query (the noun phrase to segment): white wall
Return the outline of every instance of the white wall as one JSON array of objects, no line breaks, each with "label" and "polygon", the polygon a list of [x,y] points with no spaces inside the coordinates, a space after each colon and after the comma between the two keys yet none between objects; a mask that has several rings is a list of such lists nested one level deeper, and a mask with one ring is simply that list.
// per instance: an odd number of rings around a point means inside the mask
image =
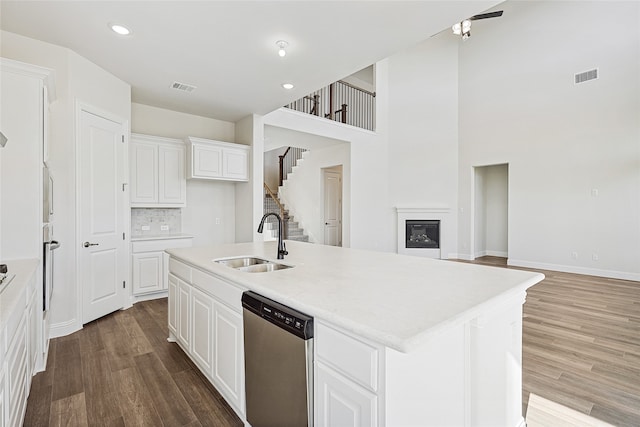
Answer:
[{"label": "white wall", "polygon": [[264,174],[263,165],[264,141],[264,133],[263,116],[250,115],[237,122],[236,127],[237,142],[251,146],[249,158],[249,183],[236,183],[236,242],[242,242],[261,241],[264,237],[256,231],[263,214],[263,178]]},{"label": "white wall", "polygon": [[[233,243],[235,239],[235,201],[236,183],[212,180],[187,180],[187,206],[182,209],[182,232],[193,235],[193,246],[204,246],[225,243]],[[222,141],[234,142],[235,136],[235,124],[233,123],[169,110],[137,103],[132,103],[132,132],[150,135],[174,138],[184,140],[187,136],[191,136]],[[220,220],[218,225],[216,219]]]},{"label": "white wall", "polygon": [[79,297],[81,291],[77,278],[76,250],[80,247],[76,233],[76,172],[75,109],[76,101],[85,103],[129,121],[131,113],[130,86],[89,61],[67,49],[57,46],[3,31],[0,38],[1,56],[53,69],[56,73],[55,83],[58,100],[51,105],[50,123],[51,127],[50,154],[50,168],[55,180],[55,216],[53,220],[55,236],[62,244],[55,254],[55,285],[51,308],[52,336],[63,335],[81,328]]},{"label": "white wall", "polygon": [[389,94],[389,154],[388,161],[389,201],[392,207],[434,207],[450,209],[446,223],[451,225],[443,234],[449,241],[445,244],[453,253],[442,254],[442,258],[454,257],[457,250],[457,197],[458,175],[458,100],[457,95],[458,79],[457,74],[458,70],[457,39],[444,32],[389,58],[388,86]]},{"label": "white wall", "polygon": [[265,151],[263,157],[264,177],[264,181],[274,193],[277,193],[278,188],[279,184],[279,156],[284,154],[286,147],[281,147],[276,149]]},{"label": "white wall", "polygon": [[[324,244],[324,207],[323,168],[342,165],[343,179],[343,200],[349,200],[351,195],[350,182],[350,146],[347,142],[320,149],[314,149],[304,153],[303,160],[286,181],[280,191],[281,200],[294,218],[304,230],[309,237],[309,242]],[[350,228],[343,225],[342,235],[347,237],[350,233]],[[343,208],[343,215],[348,215],[349,210]]]},{"label": "white wall", "polygon": [[[460,128],[460,200],[459,249],[468,257],[473,246],[472,179],[474,166],[509,163],[509,264],[640,280],[640,103],[640,34],[638,24],[640,2],[580,2],[503,2],[504,16],[480,28],[460,47]],[[598,67],[599,80],[573,85],[574,74]],[[579,27],[578,31],[568,31],[566,20],[549,17],[570,17]]]}]

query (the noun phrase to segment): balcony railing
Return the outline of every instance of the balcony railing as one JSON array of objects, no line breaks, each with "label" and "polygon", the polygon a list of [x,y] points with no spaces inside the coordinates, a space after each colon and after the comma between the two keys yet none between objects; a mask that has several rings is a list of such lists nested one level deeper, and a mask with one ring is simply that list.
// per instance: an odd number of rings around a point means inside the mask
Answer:
[{"label": "balcony railing", "polygon": [[322,117],[354,126],[370,130],[374,130],[375,124],[374,118],[375,110],[375,92],[370,92],[352,85],[344,81],[339,81],[316,91],[285,106],[287,108],[313,115]]}]

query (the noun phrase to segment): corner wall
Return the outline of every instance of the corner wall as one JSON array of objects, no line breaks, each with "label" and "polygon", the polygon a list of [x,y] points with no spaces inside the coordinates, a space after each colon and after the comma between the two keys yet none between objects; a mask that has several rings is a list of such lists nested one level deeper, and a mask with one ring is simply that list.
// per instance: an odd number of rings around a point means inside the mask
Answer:
[{"label": "corner wall", "polygon": [[[638,25],[640,3],[636,2],[505,2],[503,17],[478,31],[460,47],[460,197],[459,248],[466,257],[473,246],[473,166],[509,163],[509,264],[603,276],[640,280],[640,125],[640,31]],[[574,74],[598,67],[599,79],[575,85]],[[566,20],[549,18],[571,16],[572,22],[579,22],[580,31],[567,31]]]}]

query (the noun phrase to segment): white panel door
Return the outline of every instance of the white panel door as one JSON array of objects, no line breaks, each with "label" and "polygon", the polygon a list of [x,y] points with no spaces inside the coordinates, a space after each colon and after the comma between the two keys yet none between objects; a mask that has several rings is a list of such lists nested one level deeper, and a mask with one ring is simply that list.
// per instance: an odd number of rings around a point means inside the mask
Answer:
[{"label": "white panel door", "polygon": [[186,185],[185,162],[185,147],[171,147],[162,145],[158,147],[159,169],[159,187],[158,202],[161,204],[184,204],[186,201]]},{"label": "white panel door", "polygon": [[207,375],[211,375],[212,369],[212,342],[213,320],[214,303],[212,298],[193,287],[191,291],[192,305],[191,303],[192,321],[191,353],[196,362]]},{"label": "white panel door", "polygon": [[332,427],[336,426],[347,427],[370,427],[378,425],[377,410],[377,398],[374,394],[330,369],[320,362],[316,362],[316,419],[318,427]]},{"label": "white panel door", "polygon": [[214,355],[213,378],[214,383],[221,393],[238,408],[242,408],[243,386],[242,376],[244,371],[242,315],[215,301],[214,308],[214,330],[213,335],[214,339],[213,346]]},{"label": "white panel door", "polygon": [[136,295],[154,292],[162,291],[164,282],[163,277],[163,252],[147,252],[143,253],[132,254],[132,268],[133,272],[132,276],[133,294]]},{"label": "white panel door", "polygon": [[342,244],[341,219],[342,221],[342,184],[341,173],[332,171],[324,171],[324,219],[325,223],[324,232],[325,237],[324,241],[326,245],[341,246]]},{"label": "white panel door", "polygon": [[222,149],[219,147],[212,147],[197,145],[192,145],[193,152],[193,156],[191,160],[193,162],[192,173],[193,177],[201,177],[218,178],[222,176]]},{"label": "white panel door", "polygon": [[79,225],[80,231],[79,254],[80,283],[82,288],[83,302],[83,324],[122,308],[125,303],[125,291],[124,287],[127,267],[127,252],[124,239],[126,206],[123,188],[125,173],[125,150],[124,135],[126,131],[125,125],[93,114],[83,110],[80,114],[80,131],[78,147],[80,163],[79,170],[79,188],[80,208]]},{"label": "white panel door", "polygon": [[176,339],[182,344],[186,350],[190,350],[190,302],[191,286],[181,280],[178,280],[177,327],[177,332]]},{"label": "white panel door", "polygon": [[223,151],[223,176],[226,178],[242,180],[248,179],[248,175],[247,171],[248,165],[248,154],[246,150],[232,149],[225,148]]},{"label": "white panel door", "polygon": [[154,144],[150,144],[141,142],[132,142],[130,151],[131,155],[130,161],[131,163],[130,173],[131,181],[131,203],[158,203],[158,146]]}]

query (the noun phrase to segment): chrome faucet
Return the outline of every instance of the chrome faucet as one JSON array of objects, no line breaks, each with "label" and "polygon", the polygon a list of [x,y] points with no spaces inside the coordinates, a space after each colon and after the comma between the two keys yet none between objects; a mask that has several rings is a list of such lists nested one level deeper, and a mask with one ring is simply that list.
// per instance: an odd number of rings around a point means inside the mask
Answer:
[{"label": "chrome faucet", "polygon": [[288,254],[285,244],[283,240],[283,226],[282,219],[277,213],[271,212],[263,215],[257,230],[258,233],[262,233],[265,221],[267,217],[271,215],[275,216],[278,220],[278,246],[277,259],[284,259],[284,256]]}]

